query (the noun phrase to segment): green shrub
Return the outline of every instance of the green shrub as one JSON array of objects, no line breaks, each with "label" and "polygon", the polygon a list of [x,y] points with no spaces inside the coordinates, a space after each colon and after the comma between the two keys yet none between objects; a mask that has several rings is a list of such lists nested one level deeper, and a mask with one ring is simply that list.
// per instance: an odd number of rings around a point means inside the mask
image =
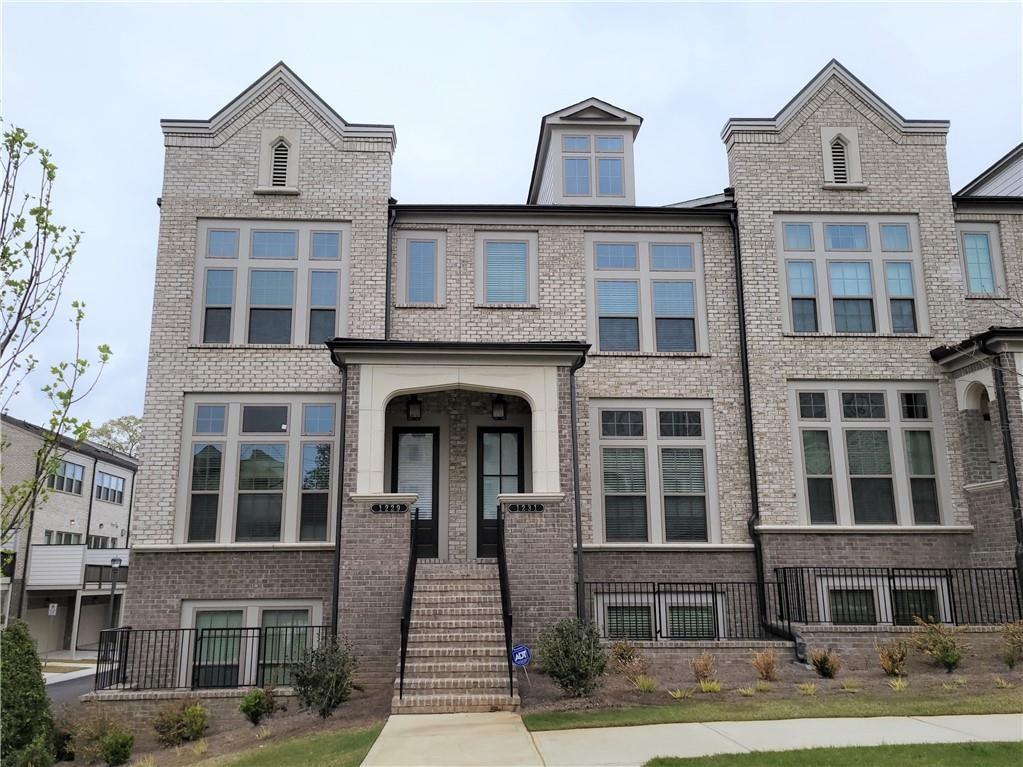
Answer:
[{"label": "green shrub", "polygon": [[1002,644],[1001,657],[1003,661],[1009,669],[1013,669],[1017,663],[1023,660],[1023,620],[1004,624],[1002,628],[1003,639]]},{"label": "green shrub", "polygon": [[153,727],[157,734],[157,739],[163,746],[177,746],[184,742],[195,741],[202,737],[208,728],[208,718],[206,710],[199,701],[192,704],[182,703],[166,707],[158,713],[153,723]]},{"label": "green shrub", "polygon": [[102,737],[100,743],[102,758],[112,767],[125,764],[130,759],[134,743],[134,737],[132,733],[120,726],[115,726]]},{"label": "green shrub", "polygon": [[830,649],[816,649],[810,653],[810,662],[813,667],[820,677],[830,679],[835,677],[841,668],[841,663],[837,652]]},{"label": "green shrub", "polygon": [[3,762],[4,767],[52,767],[54,760],[51,741],[44,734],[40,733],[33,738],[27,745],[6,757]]},{"label": "green shrub", "polygon": [[349,698],[353,690],[362,689],[353,681],[358,664],[350,642],[344,637],[331,636],[323,640],[319,646],[306,653],[290,667],[292,682],[300,708],[315,711],[322,718],[327,718],[343,703]]},{"label": "green shrub", "polygon": [[73,728],[70,749],[76,759],[85,764],[92,764],[104,758],[103,754],[102,741],[107,733],[116,729],[122,729],[118,723],[102,712],[79,720]]},{"label": "green shrub", "polygon": [[0,707],[0,759],[5,767],[11,762],[16,752],[28,749],[34,764],[43,764],[44,754],[48,754],[52,764],[53,720],[35,645],[25,622],[13,619],[0,635],[0,689],[3,695],[2,707]]},{"label": "green shrub", "polygon": [[590,622],[583,622],[577,619],[566,619],[540,632],[538,643],[538,657],[541,669],[565,692],[574,697],[585,696],[594,690],[607,665],[607,655],[601,646],[596,626]]},{"label": "green shrub", "polygon": [[918,651],[929,657],[937,664],[944,667],[949,674],[960,665],[966,645],[958,639],[956,630],[936,622],[928,622],[918,617],[913,617],[918,627],[915,636],[915,640]]},{"label": "green shrub", "polygon": [[254,725],[258,725],[264,718],[269,717],[282,708],[277,702],[273,688],[256,688],[249,691],[242,699],[239,709],[244,716]]}]

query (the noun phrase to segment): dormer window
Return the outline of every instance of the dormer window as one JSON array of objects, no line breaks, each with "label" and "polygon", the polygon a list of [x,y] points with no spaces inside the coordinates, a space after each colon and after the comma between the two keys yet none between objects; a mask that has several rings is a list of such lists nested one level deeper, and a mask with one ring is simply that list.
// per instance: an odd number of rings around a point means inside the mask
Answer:
[{"label": "dormer window", "polygon": [[847,148],[845,141],[840,137],[836,137],[831,143],[831,160],[834,183],[839,184],[847,184],[849,180]]},{"label": "dormer window", "polygon": [[276,142],[272,149],[271,174],[271,186],[276,187],[287,187],[287,182],[289,151],[289,146],[285,140],[281,139]]}]

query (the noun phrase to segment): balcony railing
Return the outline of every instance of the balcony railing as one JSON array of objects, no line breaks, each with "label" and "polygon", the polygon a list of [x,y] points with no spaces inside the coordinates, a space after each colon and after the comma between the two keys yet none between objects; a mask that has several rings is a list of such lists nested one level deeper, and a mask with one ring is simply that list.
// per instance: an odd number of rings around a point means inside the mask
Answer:
[{"label": "balcony railing", "polygon": [[292,626],[191,629],[135,629],[128,627],[101,631],[94,689],[143,690],[230,688],[257,686],[288,686],[291,682],[291,666],[313,648],[318,646],[329,633],[327,626]]},{"label": "balcony railing", "polygon": [[744,641],[790,637],[783,594],[776,583],[740,582],[586,582],[585,587],[587,617],[594,621],[602,638],[609,639],[694,641],[733,640]]},{"label": "balcony railing", "polygon": [[913,625],[915,617],[957,625],[994,625],[1017,620],[1023,615],[1023,605],[1015,568],[885,568],[863,567],[793,567],[776,569],[776,575],[789,609],[789,617],[792,623],[848,625]]},{"label": "balcony railing", "polygon": [[[89,579],[87,575],[98,575],[88,569],[92,567],[110,567],[111,558],[119,558],[122,563],[121,571],[118,576],[118,583],[124,583],[127,579],[126,567],[130,559],[130,550],[126,548],[91,549],[84,544],[33,544],[30,552],[27,577],[27,585],[31,587],[40,586],[78,588],[87,581],[91,584],[98,581]],[[109,585],[110,579],[100,577],[98,583]]]}]

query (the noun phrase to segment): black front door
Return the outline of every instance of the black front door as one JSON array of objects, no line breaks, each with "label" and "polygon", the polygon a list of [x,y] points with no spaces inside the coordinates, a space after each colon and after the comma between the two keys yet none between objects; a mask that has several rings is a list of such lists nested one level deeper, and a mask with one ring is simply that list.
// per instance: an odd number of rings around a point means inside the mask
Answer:
[{"label": "black front door", "polygon": [[419,497],[413,508],[418,513],[417,532],[417,549],[419,558],[438,558],[439,439],[439,430],[435,427],[417,428],[395,428],[393,434],[392,483],[392,492],[417,493]]},{"label": "black front door", "polygon": [[523,492],[523,429],[511,427],[479,427],[477,437],[477,557],[495,557],[497,553],[498,529],[498,493]]}]

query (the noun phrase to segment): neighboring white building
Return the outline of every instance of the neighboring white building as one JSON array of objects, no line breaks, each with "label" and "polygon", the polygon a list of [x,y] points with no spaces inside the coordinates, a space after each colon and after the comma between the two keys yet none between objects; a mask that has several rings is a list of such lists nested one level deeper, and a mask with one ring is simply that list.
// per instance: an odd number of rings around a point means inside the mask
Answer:
[{"label": "neighboring white building", "polygon": [[[46,488],[29,510],[23,526],[12,533],[3,548],[6,560],[13,553],[13,562],[6,561],[0,585],[0,615],[5,625],[12,616],[25,619],[42,652],[65,650],[96,650],[100,631],[107,626],[111,600],[112,560],[121,560],[114,595],[115,624],[118,619],[127,579],[129,558],[128,544],[137,461],[131,457],[90,442],[78,443],[62,437],[59,469],[45,481]],[[5,487],[30,477],[45,429],[6,415],[2,416],[4,448],[0,476]]]}]

